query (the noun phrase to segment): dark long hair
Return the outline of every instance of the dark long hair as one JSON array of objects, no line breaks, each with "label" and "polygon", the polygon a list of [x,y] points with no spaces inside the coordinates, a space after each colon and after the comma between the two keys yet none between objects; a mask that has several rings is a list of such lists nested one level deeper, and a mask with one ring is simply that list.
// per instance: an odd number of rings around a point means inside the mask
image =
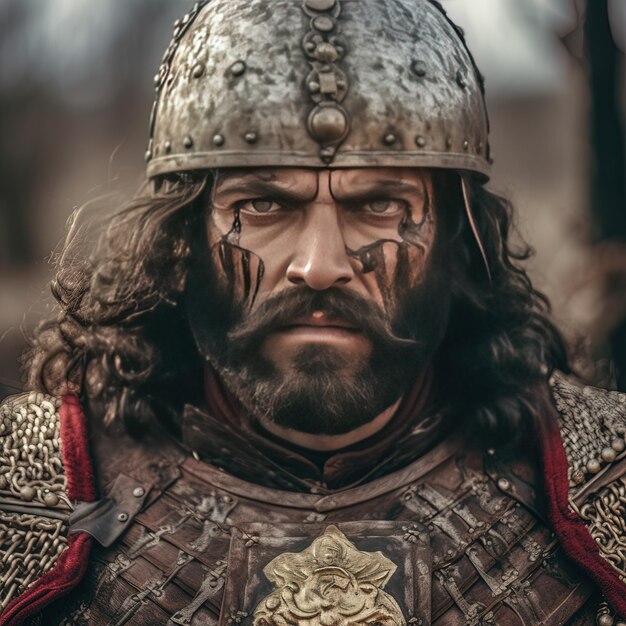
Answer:
[{"label": "dark long hair", "polygon": [[[193,400],[202,381],[202,364],[190,332],[182,304],[193,239],[205,226],[205,213],[212,176],[209,172],[171,176],[146,184],[131,202],[113,215],[93,247],[82,229],[83,216],[75,217],[64,247],[58,256],[52,289],[59,306],[58,317],[39,323],[24,361],[29,386],[54,394],[78,392],[108,426],[116,424],[136,436],[148,431],[155,418],[174,427],[183,403]],[[511,242],[513,209],[509,203],[486,189],[480,181],[469,179],[469,195],[492,275],[490,283],[465,213],[459,175],[448,172],[435,174],[435,196],[439,244],[446,247],[445,262],[450,273],[453,307],[447,334],[435,358],[436,378],[451,411],[459,411],[485,440],[512,439],[540,409],[535,388],[552,368],[567,369],[567,358],[563,340],[549,319],[548,300],[534,289],[521,263],[531,255],[527,246],[514,247]]]}]

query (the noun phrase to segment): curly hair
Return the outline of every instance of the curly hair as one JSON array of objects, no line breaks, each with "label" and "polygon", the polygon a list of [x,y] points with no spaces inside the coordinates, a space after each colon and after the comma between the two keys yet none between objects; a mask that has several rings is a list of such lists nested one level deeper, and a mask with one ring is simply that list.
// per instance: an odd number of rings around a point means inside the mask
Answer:
[{"label": "curly hair", "polygon": [[[155,419],[175,429],[183,403],[192,401],[200,392],[203,364],[193,340],[182,304],[194,237],[205,228],[205,214],[214,175],[210,171],[165,177],[145,184],[133,200],[113,215],[88,255],[83,249],[91,245],[84,229],[85,213],[74,217],[64,248],[56,261],[56,277],[51,286],[59,307],[58,317],[39,323],[24,361],[29,385],[53,394],[69,392],[79,393],[108,426],[116,424],[134,436],[141,436]],[[512,440],[542,410],[535,390],[552,368],[567,369],[566,347],[559,333],[549,319],[548,299],[534,289],[521,263],[532,254],[526,245],[512,245],[512,204],[489,191],[479,179],[468,178],[469,196],[492,276],[489,281],[465,212],[459,175],[452,172],[434,172],[434,196],[440,242],[446,248],[445,262],[451,278],[452,312],[445,338],[435,357],[435,381],[444,388],[448,411],[460,412],[484,441]]]}]

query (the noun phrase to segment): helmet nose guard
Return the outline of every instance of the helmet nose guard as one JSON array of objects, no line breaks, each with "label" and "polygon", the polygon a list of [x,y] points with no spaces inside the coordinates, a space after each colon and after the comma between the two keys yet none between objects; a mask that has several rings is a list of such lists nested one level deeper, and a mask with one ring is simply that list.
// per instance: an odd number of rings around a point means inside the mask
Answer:
[{"label": "helmet nose guard", "polygon": [[482,79],[460,31],[448,18],[439,4],[430,0],[215,0],[199,3],[175,24],[174,36],[155,79],[157,93],[150,122],[150,141],[146,155],[148,176],[198,169],[273,166],[322,167],[427,167],[453,169],[487,178],[490,170],[487,115]]}]

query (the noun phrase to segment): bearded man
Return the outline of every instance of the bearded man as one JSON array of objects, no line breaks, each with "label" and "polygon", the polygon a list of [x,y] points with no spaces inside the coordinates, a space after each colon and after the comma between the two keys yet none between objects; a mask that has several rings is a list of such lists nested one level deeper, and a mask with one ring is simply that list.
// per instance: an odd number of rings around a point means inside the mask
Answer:
[{"label": "bearded man", "polygon": [[432,0],[215,0],[198,4],[180,20],[156,78],[157,97],[151,120],[146,185],[132,202],[114,215],[95,249],[80,257],[81,229],[71,231],[53,287],[61,313],[40,325],[27,361],[33,392],[10,398],[2,405],[2,454],[0,458],[0,624],[122,624],[302,626],[617,625],[626,613],[625,451],[626,397],[617,393],[581,386],[568,375],[564,344],[547,316],[547,304],[518,265],[528,254],[510,245],[511,206],[486,189],[490,163],[482,80],[460,32]]}]

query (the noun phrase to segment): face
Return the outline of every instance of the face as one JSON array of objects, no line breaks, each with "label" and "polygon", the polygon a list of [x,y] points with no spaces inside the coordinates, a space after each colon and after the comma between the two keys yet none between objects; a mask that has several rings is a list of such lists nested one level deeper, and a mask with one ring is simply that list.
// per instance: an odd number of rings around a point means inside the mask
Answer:
[{"label": "face", "polygon": [[346,432],[369,421],[401,395],[426,362],[440,333],[441,319],[446,317],[431,298],[439,289],[431,261],[436,228],[431,175],[424,169],[374,168],[326,170],[282,168],[265,168],[220,172],[212,190],[207,220],[207,237],[216,298],[226,311],[224,324],[203,323],[228,336],[228,341],[222,343],[215,335],[203,351],[252,415],[303,431],[330,434]]}]

